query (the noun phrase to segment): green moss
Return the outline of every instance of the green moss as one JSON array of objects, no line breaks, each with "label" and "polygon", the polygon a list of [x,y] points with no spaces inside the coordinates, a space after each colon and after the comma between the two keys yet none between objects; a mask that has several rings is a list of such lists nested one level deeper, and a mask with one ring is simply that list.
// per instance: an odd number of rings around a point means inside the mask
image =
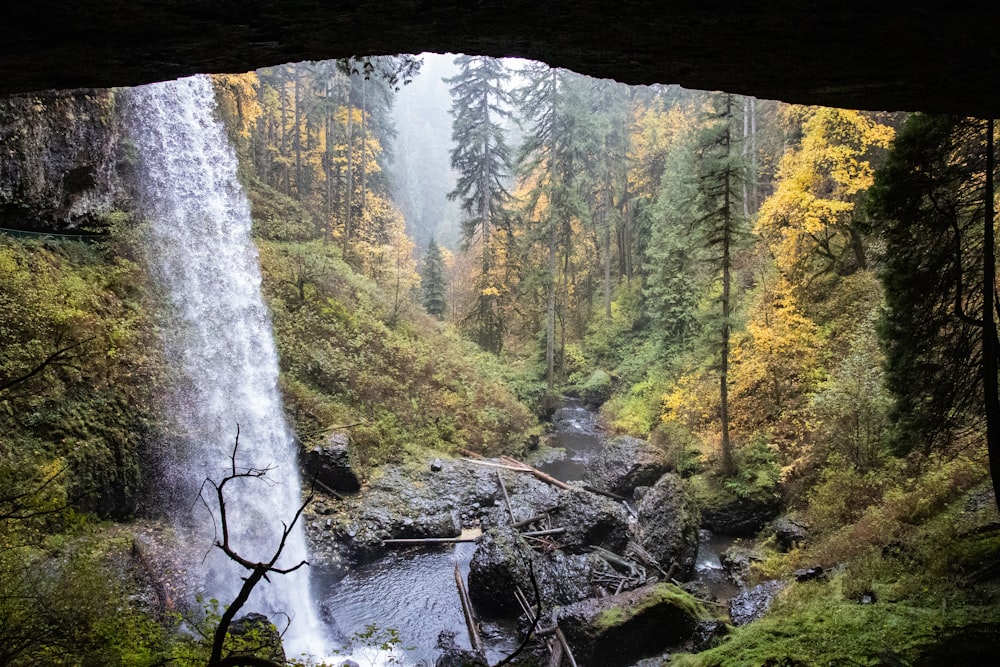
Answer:
[{"label": "green moss", "polygon": [[621,625],[655,607],[663,605],[671,606],[692,619],[705,619],[707,615],[701,604],[694,597],[675,585],[661,583],[654,586],[634,604],[614,607],[604,610],[595,617],[592,624],[595,629],[602,632]]}]

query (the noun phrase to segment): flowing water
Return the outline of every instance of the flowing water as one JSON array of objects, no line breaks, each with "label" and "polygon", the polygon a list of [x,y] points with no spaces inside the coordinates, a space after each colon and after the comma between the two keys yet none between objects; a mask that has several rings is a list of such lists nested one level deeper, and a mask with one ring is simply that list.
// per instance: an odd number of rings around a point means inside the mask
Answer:
[{"label": "flowing water", "polygon": [[604,443],[600,434],[600,428],[596,412],[587,408],[580,399],[566,398],[553,416],[554,431],[549,438],[549,445],[555,448],[563,448],[566,456],[540,464],[539,469],[562,481],[569,482],[583,480],[589,458],[600,451]]},{"label": "flowing water", "polygon": [[[414,548],[393,552],[375,562],[354,568],[341,579],[331,576],[323,590],[328,591],[321,604],[335,616],[337,627],[353,649],[353,658],[363,665],[367,659],[376,664],[386,664],[389,657],[394,657],[402,664],[433,664],[439,652],[435,647],[440,631],[454,632],[457,645],[467,649],[471,647],[454,577],[455,563],[459,565],[463,577],[468,578],[469,563],[475,550],[475,544],[463,543],[448,547]],[[492,665],[516,648],[512,625],[480,622],[485,652]],[[399,642],[392,656],[375,649],[378,642],[362,636],[370,623],[376,623],[379,630],[393,629],[398,632]]]},{"label": "flowing water", "polygon": [[[132,93],[131,134],[138,153],[140,205],[149,225],[149,267],[164,288],[171,316],[162,324],[167,356],[176,377],[164,407],[171,413],[175,433],[163,482],[176,496],[170,500],[183,531],[204,555],[202,592],[224,604],[234,598],[247,572],[211,545],[219,537],[218,508],[210,496],[206,505],[197,500],[204,479],[219,481],[229,473],[239,426],[239,446],[235,461],[238,470],[268,470],[263,478],[239,479],[225,487],[231,546],[248,561],[269,561],[282,540],[282,522],[290,523],[302,502],[293,437],[285,421],[277,384],[278,364],[268,311],[263,303],[258,256],[250,235],[251,221],[248,200],[237,178],[237,160],[216,112],[213,88],[207,75],[137,88]],[[284,642],[289,656],[305,652],[320,654],[326,647],[309,587],[308,567],[291,573],[271,575],[271,582],[261,581],[242,613],[254,611],[268,615],[281,630],[291,620]],[[307,558],[304,533],[298,524],[289,536],[276,567],[288,568]]]}]

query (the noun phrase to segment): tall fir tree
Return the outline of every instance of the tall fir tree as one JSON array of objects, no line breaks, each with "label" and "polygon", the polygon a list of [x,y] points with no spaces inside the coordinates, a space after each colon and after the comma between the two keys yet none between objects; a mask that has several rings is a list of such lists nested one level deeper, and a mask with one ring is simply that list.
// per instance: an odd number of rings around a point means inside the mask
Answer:
[{"label": "tall fir tree", "polygon": [[[545,349],[546,379],[550,390],[555,386],[557,296],[560,290],[560,265],[566,266],[573,247],[574,223],[587,215],[586,206],[577,183],[587,156],[586,143],[581,137],[591,134],[586,127],[592,117],[582,98],[582,82],[578,75],[540,63],[531,63],[519,73],[525,82],[516,92],[515,97],[523,119],[529,127],[519,153],[518,163],[522,183],[527,185],[526,202],[527,217],[536,219],[529,234],[530,239],[545,246]],[[568,282],[562,280],[563,293],[568,291]]]},{"label": "tall fir tree", "polygon": [[471,315],[478,343],[483,349],[496,353],[501,351],[504,329],[500,297],[504,286],[494,271],[497,261],[498,232],[509,232],[506,208],[512,198],[504,185],[511,172],[511,157],[505,140],[503,122],[510,118],[511,98],[505,86],[511,75],[501,61],[490,57],[461,55],[454,60],[461,72],[445,81],[451,86],[454,147],[451,152],[451,166],[458,174],[457,184],[447,197],[460,200],[464,217],[461,223],[462,245],[467,250],[478,245],[481,258],[481,272],[478,278],[476,311]]},{"label": "tall fir tree", "polygon": [[734,251],[746,234],[746,222],[742,217],[742,182],[745,170],[738,147],[734,147],[734,104],[732,95],[723,94],[710,96],[703,129],[697,137],[695,175],[697,182],[697,205],[699,216],[696,221],[712,267],[720,282],[719,357],[720,417],[722,468],[723,474],[732,475],[737,471],[730,436],[729,393],[730,340],[732,332],[733,288],[732,268]]},{"label": "tall fir tree", "polygon": [[440,248],[432,237],[429,243],[421,272],[421,289],[423,306],[428,313],[441,320],[446,312],[446,274],[444,262]]},{"label": "tall fir tree", "polygon": [[885,287],[887,312],[881,329],[886,346],[886,379],[895,399],[893,444],[898,454],[917,448],[939,447],[985,433],[994,488],[1000,504],[1000,436],[998,432],[997,363],[994,216],[994,129],[992,121],[914,114],[897,136],[885,165],[876,173],[870,209],[887,247],[881,276]]}]

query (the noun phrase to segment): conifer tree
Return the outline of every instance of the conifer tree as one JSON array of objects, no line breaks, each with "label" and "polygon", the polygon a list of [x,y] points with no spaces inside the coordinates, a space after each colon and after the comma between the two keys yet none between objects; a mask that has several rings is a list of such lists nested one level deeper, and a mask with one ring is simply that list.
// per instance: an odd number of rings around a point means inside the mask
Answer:
[{"label": "conifer tree", "polygon": [[421,274],[421,282],[422,302],[425,310],[439,320],[443,318],[446,308],[446,281],[444,261],[439,247],[432,237],[429,243]]},{"label": "conifer tree", "polygon": [[881,330],[886,344],[886,379],[894,398],[892,443],[897,453],[942,446],[969,435],[985,433],[995,491],[1000,487],[1000,437],[998,429],[996,310],[995,282],[993,121],[924,115],[912,115],[895,140],[885,165],[877,172],[871,198],[874,224],[887,244],[881,278],[885,286],[887,310]]},{"label": "conifer tree", "polygon": [[510,95],[504,87],[510,75],[501,61],[490,57],[461,55],[454,62],[461,68],[459,74],[445,81],[451,86],[454,147],[451,152],[451,165],[458,173],[456,187],[447,197],[460,200],[464,217],[461,223],[462,243],[466,250],[478,244],[482,265],[477,287],[478,296],[476,310],[472,315],[479,345],[486,350],[499,353],[502,345],[503,321],[498,301],[502,286],[493,273],[496,261],[494,232],[506,227],[506,207],[511,198],[504,184],[511,172],[510,155],[504,136],[503,122],[510,117]]},{"label": "conifer tree", "polygon": [[732,269],[733,254],[745,233],[745,222],[740,214],[742,182],[745,172],[738,149],[734,148],[733,133],[734,110],[732,95],[726,94],[711,97],[704,127],[697,140],[695,172],[698,193],[697,198],[700,216],[696,221],[713,267],[716,271],[721,284],[721,316],[718,324],[719,338],[720,425],[721,433],[722,472],[730,476],[736,471],[731,442],[728,393],[733,286]]},{"label": "conifer tree", "polygon": [[[515,94],[523,118],[529,126],[518,160],[521,182],[528,185],[525,202],[529,218],[537,218],[530,234],[531,238],[545,245],[546,264],[545,287],[545,336],[546,378],[550,391],[555,383],[555,362],[556,312],[560,264],[566,266],[573,247],[573,223],[585,217],[586,207],[578,186],[578,175],[582,174],[586,155],[584,135],[589,133],[585,127],[592,115],[584,107],[578,80],[568,71],[552,68],[542,63],[531,63],[520,73],[526,82]],[[568,288],[564,279],[562,288]]]}]

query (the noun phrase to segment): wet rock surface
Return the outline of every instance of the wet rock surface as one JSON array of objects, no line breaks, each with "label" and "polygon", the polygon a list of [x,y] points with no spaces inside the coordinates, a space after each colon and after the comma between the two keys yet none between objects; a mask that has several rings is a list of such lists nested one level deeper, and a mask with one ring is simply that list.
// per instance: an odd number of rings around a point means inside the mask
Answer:
[{"label": "wet rock surface", "polygon": [[741,587],[746,587],[753,562],[761,562],[763,558],[757,551],[749,547],[740,545],[734,545],[720,553],[720,562],[728,577],[737,585]]},{"label": "wet rock surface", "polygon": [[786,582],[772,580],[760,584],[735,596],[730,602],[729,612],[732,623],[736,626],[741,626],[761,618],[767,611],[778,593],[787,586]]},{"label": "wet rock surface", "polygon": [[248,648],[244,653],[237,648],[236,655],[258,655],[264,652],[266,659],[283,664],[286,658],[280,633],[276,627],[265,615],[258,613],[249,613],[234,620],[229,627],[229,632],[232,637],[244,640]]},{"label": "wet rock surface", "polygon": [[770,521],[776,517],[780,511],[780,502],[777,498],[765,501],[750,499],[743,499],[733,496],[726,502],[702,509],[702,526],[720,534],[735,536],[751,536],[756,534]]},{"label": "wet rock surface", "polygon": [[514,594],[517,587],[533,602],[532,572],[540,595],[546,606],[570,604],[605,593],[601,585],[601,580],[612,575],[612,568],[605,560],[594,554],[572,554],[559,551],[541,555],[535,553],[523,536],[508,528],[495,528],[485,533],[470,564],[469,581],[469,594],[477,610],[489,616],[515,616],[522,612]]},{"label": "wet rock surface", "polygon": [[476,524],[494,504],[499,491],[494,470],[460,461],[443,461],[441,471],[431,472],[428,465],[417,471],[387,466],[362,494],[339,500],[323,497],[315,501],[306,511],[306,529],[314,558],[333,566],[344,566],[369,561],[385,553],[384,539],[404,538],[456,537],[464,527]]},{"label": "wet rock surface", "polygon": [[798,523],[785,515],[774,520],[771,525],[774,534],[775,542],[779,552],[786,553],[794,548],[799,548],[804,545],[808,538],[808,532],[805,526]]},{"label": "wet rock surface", "polygon": [[455,633],[448,631],[442,631],[438,638],[437,646],[442,652],[435,662],[435,667],[489,667],[489,663],[480,655],[474,652],[463,649],[456,644]]},{"label": "wet rock surface", "polygon": [[360,480],[352,466],[349,454],[349,435],[344,432],[336,432],[328,436],[324,443],[305,453],[303,463],[304,479],[309,480],[314,479],[321,484],[335,491],[351,493],[358,491],[361,487]]},{"label": "wet rock surface", "polygon": [[628,436],[619,436],[609,440],[603,450],[591,458],[587,465],[585,479],[595,487],[625,497],[631,497],[635,487],[653,485],[666,471],[660,452],[643,440]]},{"label": "wet rock surface", "polygon": [[629,665],[642,658],[661,653],[664,649],[681,642],[691,635],[699,619],[699,607],[693,599],[677,587],[669,584],[655,584],[621,594],[599,599],[590,599],[562,608],[558,614],[558,621],[579,664],[611,667]]},{"label": "wet rock surface", "polygon": [[77,90],[73,91],[49,91],[0,99],[0,131],[3,158],[0,162],[0,215],[3,227],[42,231],[71,231],[82,226],[101,228],[103,216],[126,205],[127,193],[118,173],[122,147],[121,124],[115,113],[115,94],[106,90]]},{"label": "wet rock surface", "polygon": [[566,532],[560,536],[560,542],[564,547],[573,551],[581,551],[591,546],[597,546],[619,553],[624,549],[628,541],[629,521],[628,513],[621,503],[606,497],[575,488],[569,491],[560,491],[558,504],[551,514],[551,523],[555,526],[566,528]]},{"label": "wet rock surface", "polygon": [[686,496],[682,478],[672,474],[666,474],[644,494],[638,508],[638,524],[635,528],[635,534],[641,546],[675,578],[688,579],[693,575],[697,555],[699,536],[699,517],[696,509]]}]

